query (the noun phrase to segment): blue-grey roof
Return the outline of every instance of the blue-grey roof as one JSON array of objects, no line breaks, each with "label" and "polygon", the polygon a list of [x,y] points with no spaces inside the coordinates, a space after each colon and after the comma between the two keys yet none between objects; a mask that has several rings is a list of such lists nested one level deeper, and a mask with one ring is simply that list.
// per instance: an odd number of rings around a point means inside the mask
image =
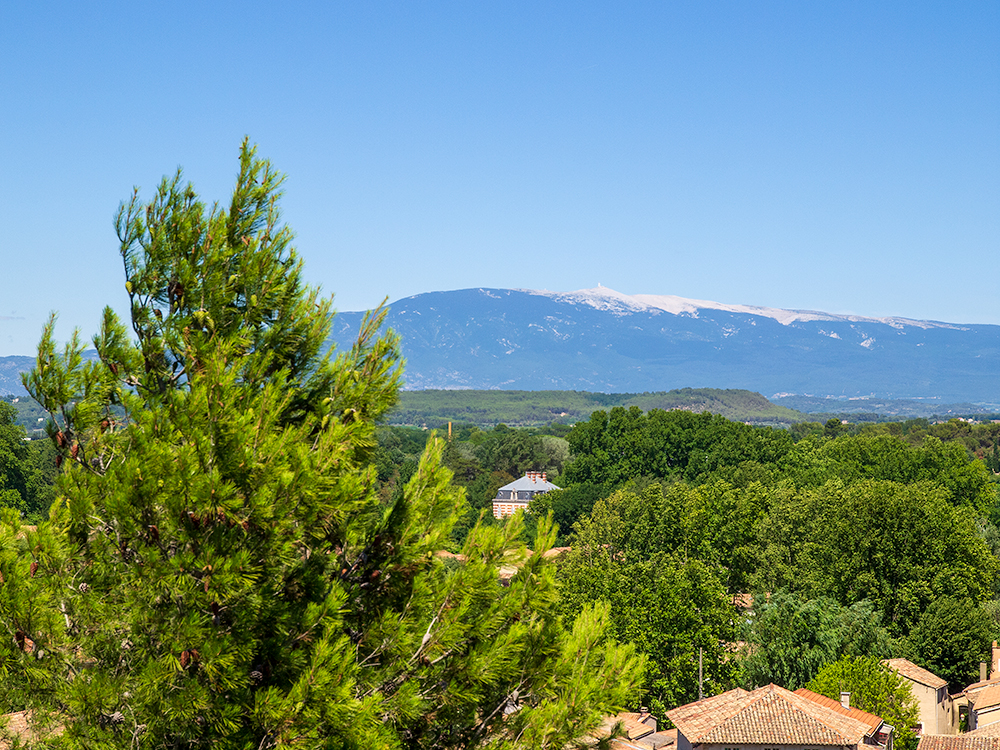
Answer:
[{"label": "blue-grey roof", "polygon": [[499,488],[499,491],[507,490],[518,491],[523,491],[544,492],[561,489],[561,488],[546,480],[541,479],[539,475],[532,476],[527,475],[518,479]]}]

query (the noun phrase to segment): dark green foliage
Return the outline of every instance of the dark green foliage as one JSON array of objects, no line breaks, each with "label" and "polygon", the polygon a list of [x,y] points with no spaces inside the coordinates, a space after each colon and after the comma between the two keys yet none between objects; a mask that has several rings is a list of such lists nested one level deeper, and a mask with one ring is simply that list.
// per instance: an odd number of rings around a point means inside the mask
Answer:
[{"label": "dark green foliage", "polygon": [[777,592],[771,595],[759,597],[753,604],[753,615],[747,623],[745,637],[748,652],[742,662],[743,680],[749,688],[774,683],[792,690],[805,686],[824,665],[846,655],[870,655],[876,657],[890,656],[891,643],[888,634],[880,624],[881,614],[867,601],[860,601],[846,608],[826,596],[810,600],[789,592]]},{"label": "dark green foliage", "polygon": [[573,485],[566,489],[555,490],[538,496],[531,502],[531,515],[536,518],[546,518],[550,512],[559,530],[558,545],[568,544],[574,526],[579,519],[590,513],[596,502],[608,494],[603,486],[585,483]]},{"label": "dark green foliage", "polygon": [[951,596],[941,596],[930,603],[910,633],[908,640],[913,652],[915,661],[949,682],[952,692],[957,692],[978,679],[978,666],[980,662],[990,660],[991,627],[987,613],[972,600]]},{"label": "dark green foliage", "polygon": [[481,466],[491,471],[503,472],[513,477],[523,476],[527,471],[540,471],[546,468],[548,462],[541,438],[519,430],[514,430],[500,423],[491,431],[485,434],[473,451]]},{"label": "dark green foliage", "polygon": [[895,728],[895,746],[902,750],[914,750],[918,742],[913,729],[919,722],[919,708],[908,681],[882,663],[876,656],[847,655],[823,667],[806,688],[836,700],[840,700],[840,691],[849,692],[851,705],[878,716]]},{"label": "dark green foliage", "polygon": [[789,587],[812,596],[828,595],[844,605],[868,598],[883,613],[884,623],[896,637],[907,634],[933,599],[950,594],[975,601],[990,594],[999,565],[981,537],[974,513],[968,508],[957,508],[950,503],[947,489],[925,482],[909,485],[893,482],[864,480],[848,485],[834,480],[817,489],[775,493],[767,519],[762,521],[761,534],[766,541],[756,589],[767,592]]},{"label": "dark green foliage", "polygon": [[792,447],[792,440],[788,432],[766,428],[755,428],[707,413],[696,414],[686,411],[664,411],[656,409],[644,414],[638,406],[627,409],[616,407],[609,413],[598,411],[586,422],[577,423],[568,437],[573,457],[564,474],[568,481],[601,484],[616,488],[637,477],[664,477],[678,476],[693,480],[726,466],[734,466],[750,461],[765,463],[778,462]]},{"label": "dark green foliage", "polygon": [[24,429],[16,424],[16,409],[10,404],[0,400],[0,507],[12,508],[32,521],[41,519],[46,515],[54,496],[53,485],[55,478],[55,453],[50,443],[44,440],[28,441]]},{"label": "dark green foliage", "polygon": [[27,396],[7,396],[0,399],[10,404],[16,411],[16,424],[24,428],[29,437],[45,437],[44,425],[48,415],[44,409],[33,399]]}]

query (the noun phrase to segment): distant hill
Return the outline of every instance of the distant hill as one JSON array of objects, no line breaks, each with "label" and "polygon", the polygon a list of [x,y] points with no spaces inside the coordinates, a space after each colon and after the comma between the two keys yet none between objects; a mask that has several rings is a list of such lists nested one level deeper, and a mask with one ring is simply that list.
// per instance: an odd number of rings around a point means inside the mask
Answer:
[{"label": "distant hill", "polygon": [[[567,293],[483,288],[422,294],[392,303],[387,323],[400,334],[406,363],[406,389],[573,390],[616,393],[661,392],[693,385],[746,390],[771,395],[810,394],[820,397],[872,397],[880,399],[937,399],[939,403],[1000,402],[1000,325],[967,325],[896,318],[872,318],[726,304],[668,296],[626,295],[603,288]],[[333,339],[341,346],[350,345],[363,313],[339,313],[334,322]]]},{"label": "distant hill", "polygon": [[0,396],[7,394],[18,396],[28,396],[21,382],[20,373],[30,370],[34,366],[35,358],[24,356],[8,356],[0,358]]},{"label": "distant hill", "polygon": [[644,409],[685,409],[696,412],[708,411],[734,420],[762,424],[785,425],[808,420],[806,415],[771,403],[760,394],[741,390],[695,389],[686,388],[669,392],[632,394],[609,394],[572,391],[494,391],[446,390],[403,391],[400,402],[387,419],[390,424],[435,427],[451,422],[475,424],[482,427],[490,427],[502,422],[512,426],[540,426],[555,422],[568,424],[587,419],[595,410],[635,406]]},{"label": "distant hill", "polygon": [[944,403],[934,399],[919,400],[903,399],[854,398],[848,399],[821,398],[797,396],[772,397],[771,401],[776,404],[811,415],[835,415],[849,418],[853,415],[877,415],[884,420],[922,418],[936,417],[946,419],[957,416],[966,417],[983,417],[995,415],[1000,411],[1000,404]]}]

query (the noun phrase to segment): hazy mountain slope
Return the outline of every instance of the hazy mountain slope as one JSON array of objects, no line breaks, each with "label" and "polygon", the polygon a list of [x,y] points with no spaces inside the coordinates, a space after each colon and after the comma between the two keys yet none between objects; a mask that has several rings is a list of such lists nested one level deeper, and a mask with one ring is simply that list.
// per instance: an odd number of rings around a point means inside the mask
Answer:
[{"label": "hazy mountain slope", "polygon": [[35,357],[21,356],[0,357],[0,396],[9,394],[17,396],[28,395],[20,380],[20,373],[31,369],[34,365]]},{"label": "hazy mountain slope", "polygon": [[[874,319],[806,311],[787,311],[647,295],[629,296],[600,288],[571,293],[484,289],[426,293],[392,304],[388,324],[403,336],[407,388],[545,389],[620,392],[662,391],[690,386],[755,390],[767,395],[782,393],[843,396],[872,395],[883,398],[939,398],[949,401],[996,401],[1000,390],[995,373],[1000,362],[1000,326],[952,324],[894,318]],[[355,334],[361,313],[340,313],[332,337],[345,346]]]},{"label": "hazy mountain slope", "polygon": [[[953,324],[895,318],[877,319],[754,307],[655,295],[626,295],[604,288],[569,293],[484,289],[426,293],[392,303],[388,324],[403,336],[407,389],[575,390],[626,393],[660,392],[689,387],[751,390],[770,396],[781,394],[842,397],[872,396],[878,399],[937,399],[939,403],[981,402],[1000,403],[1000,326]],[[33,364],[31,357],[0,357],[0,393],[23,394],[18,374]],[[341,346],[351,343],[363,313],[346,312],[336,317],[331,338]]]}]

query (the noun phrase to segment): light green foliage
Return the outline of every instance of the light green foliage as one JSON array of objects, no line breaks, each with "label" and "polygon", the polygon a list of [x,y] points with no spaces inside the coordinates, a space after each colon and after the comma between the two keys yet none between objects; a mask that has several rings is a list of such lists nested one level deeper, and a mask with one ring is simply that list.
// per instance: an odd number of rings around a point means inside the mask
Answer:
[{"label": "light green foliage", "polygon": [[588,419],[594,411],[619,406],[627,408],[634,405],[643,410],[658,409],[682,409],[698,413],[706,411],[740,422],[746,421],[791,424],[805,418],[804,414],[772,403],[758,393],[738,389],[684,388],[666,392],[640,393],[600,393],[575,391],[426,390],[402,392],[399,405],[387,416],[390,424],[425,426],[436,428],[446,426],[447,422],[473,424],[483,428],[490,428],[499,423],[520,427],[540,427],[548,425],[557,436],[561,434],[552,428],[569,428],[564,425]]},{"label": "light green foliage", "polygon": [[935,437],[928,437],[917,447],[889,435],[860,435],[829,441],[821,445],[814,441],[800,441],[784,460],[788,475],[800,485],[818,485],[835,478],[848,483],[869,479],[911,484],[922,481],[933,481],[947,489],[949,499],[953,504],[970,506],[982,514],[988,512],[996,502],[996,493],[984,464],[971,460],[963,446],[958,442],[943,443]]},{"label": "light green foliage", "polygon": [[[277,209],[281,177],[244,144],[232,204],[207,209],[178,177],[164,181],[150,205],[135,198],[120,210],[118,226],[136,344],[110,309],[94,342],[101,359],[84,363],[77,337],[57,356],[48,326],[26,386],[57,420],[49,428],[65,467],[51,519],[23,543],[14,528],[0,532],[0,570],[11,576],[0,590],[0,628],[25,632],[46,653],[32,669],[20,648],[8,666],[17,681],[5,710],[29,703],[66,725],[57,743],[69,747],[412,747],[561,747],[626,701],[643,665],[630,648],[605,641],[606,609],[589,608],[568,632],[557,618],[553,563],[526,553],[520,523],[472,528],[463,548],[466,563],[446,566],[437,556],[466,506],[442,460],[443,443],[431,441],[407,483],[378,496],[375,422],[395,403],[398,387],[398,349],[393,335],[379,336],[380,311],[367,320],[355,345],[334,360],[321,354],[332,316],[330,302],[302,283],[300,265]],[[497,581],[500,564],[523,563],[508,589]],[[555,540],[551,523],[541,523],[534,544],[542,552]]]},{"label": "light green foliage", "polygon": [[824,666],[806,688],[839,701],[841,691],[851,693],[850,701],[852,706],[876,715],[895,728],[896,736],[895,744],[901,750],[914,750],[918,741],[912,729],[920,722],[918,706],[907,681],[885,665],[876,656],[845,656]]},{"label": "light green foliage", "polygon": [[880,624],[881,614],[866,600],[846,607],[827,597],[809,599],[787,592],[777,592],[771,595],[760,597],[754,602],[753,615],[747,623],[744,636],[747,652],[742,662],[742,681],[751,688],[772,683],[794,690],[803,686],[816,675],[822,666],[844,655],[870,655],[884,658],[890,655],[891,641],[887,632]]},{"label": "light green foliage", "polygon": [[623,489],[595,505],[593,513],[578,525],[571,552],[559,562],[563,612],[570,617],[591,601],[609,602],[614,637],[635,644],[650,660],[644,684],[643,699],[653,706],[668,708],[698,698],[698,652],[702,651],[706,695],[725,689],[733,680],[735,664],[727,645],[736,640],[735,612],[719,578],[720,569],[710,564],[667,551],[674,548],[665,543],[675,535],[666,509],[680,498],[654,483],[640,495]]}]

